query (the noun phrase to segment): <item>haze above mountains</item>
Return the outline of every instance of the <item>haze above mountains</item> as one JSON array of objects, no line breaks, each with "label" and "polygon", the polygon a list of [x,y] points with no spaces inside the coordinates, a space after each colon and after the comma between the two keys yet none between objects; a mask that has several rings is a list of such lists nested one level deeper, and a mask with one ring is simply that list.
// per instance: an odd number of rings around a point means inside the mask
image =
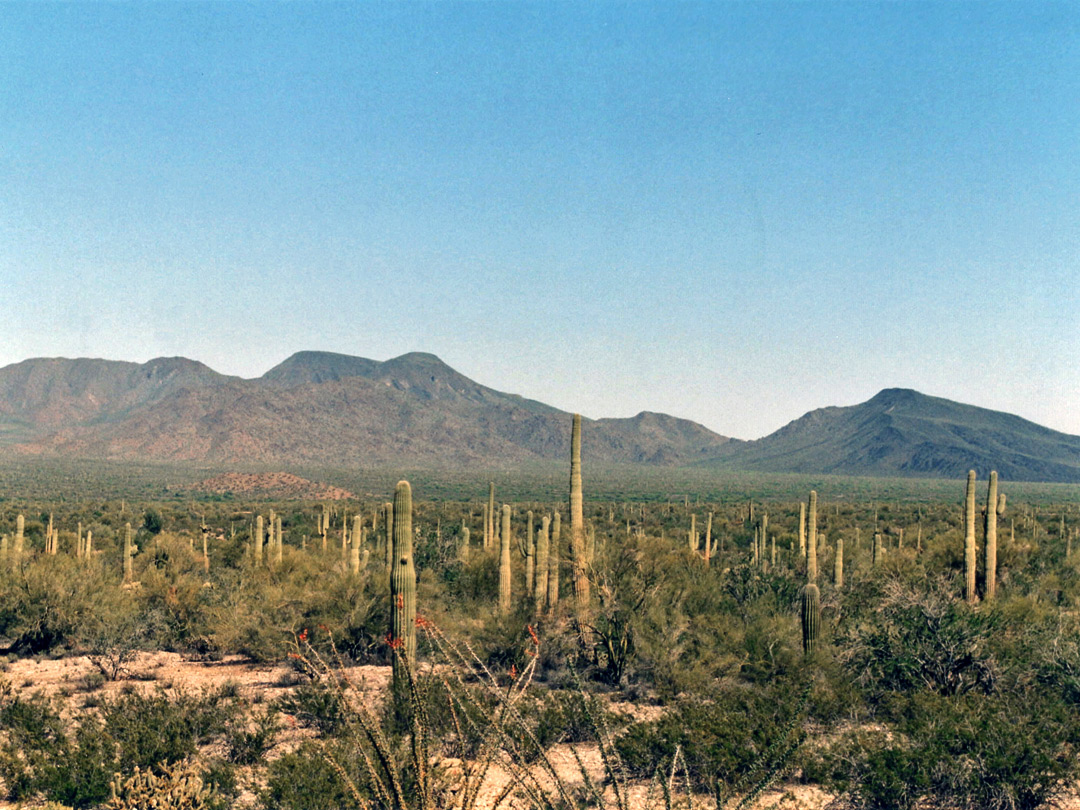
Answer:
[{"label": "haze above mountains", "polygon": [[[0,452],[25,456],[62,456],[116,460],[185,462],[232,467],[299,464],[354,468],[393,465],[403,468],[483,469],[565,459],[569,444],[569,414],[542,403],[492,389],[463,376],[431,354],[411,353],[383,362],[334,353],[305,351],[293,355],[255,380],[221,375],[200,362],[182,358],[159,358],[143,364],[95,359],[31,359],[0,369]],[[1080,482],[1080,438],[1054,431],[1015,416],[900,389],[887,389],[861,405],[816,409],[762,439],[748,442],[721,436],[694,422],[648,411],[631,418],[583,420],[584,463],[710,466],[723,469],[852,475],[962,478],[969,468],[982,475],[995,468],[1005,480]]]}]

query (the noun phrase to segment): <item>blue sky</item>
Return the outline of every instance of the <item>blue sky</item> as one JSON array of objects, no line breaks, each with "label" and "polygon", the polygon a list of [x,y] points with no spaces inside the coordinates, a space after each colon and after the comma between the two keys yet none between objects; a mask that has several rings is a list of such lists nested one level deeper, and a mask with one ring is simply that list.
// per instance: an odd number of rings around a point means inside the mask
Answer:
[{"label": "blue sky", "polygon": [[480,382],[599,418],[655,410],[694,419],[725,435],[756,439],[817,406],[860,403],[884,387],[902,386],[1023,416],[1080,435],[1080,11],[1076,3],[161,3],[0,3],[0,366],[35,356],[93,356],[129,360],[184,354],[225,373],[257,376],[298,349],[324,349],[380,359],[427,350]]}]

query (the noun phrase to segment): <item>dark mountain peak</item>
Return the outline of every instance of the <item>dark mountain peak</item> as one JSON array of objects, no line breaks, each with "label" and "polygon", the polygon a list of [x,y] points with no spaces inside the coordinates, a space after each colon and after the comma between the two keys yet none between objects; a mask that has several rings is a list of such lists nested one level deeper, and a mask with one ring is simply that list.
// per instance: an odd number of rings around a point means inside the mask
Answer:
[{"label": "dark mountain peak", "polygon": [[864,404],[868,405],[881,406],[909,405],[930,400],[931,398],[912,389],[900,388],[885,388]]},{"label": "dark mountain peak", "polygon": [[1080,438],[1056,432],[1013,415],[926,395],[909,389],[889,388],[859,405],[821,408],[808,413],[766,437],[737,448],[718,462],[731,467],[764,471],[883,476],[962,477],[968,469],[976,469],[981,477],[995,468],[1004,479],[1032,481],[1080,481]]},{"label": "dark mountain peak", "polygon": [[291,385],[314,384],[337,381],[352,377],[372,377],[381,363],[367,359],[338,353],[322,351],[299,351],[265,373],[260,379],[267,381]]}]

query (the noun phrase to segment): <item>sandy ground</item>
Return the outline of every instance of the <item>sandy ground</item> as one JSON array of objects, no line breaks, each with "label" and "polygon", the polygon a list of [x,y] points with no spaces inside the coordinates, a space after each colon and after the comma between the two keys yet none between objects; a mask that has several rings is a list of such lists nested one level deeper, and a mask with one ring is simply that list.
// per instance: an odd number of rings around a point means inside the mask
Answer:
[{"label": "sandy ground", "polygon": [[[87,698],[114,695],[123,689],[199,692],[232,683],[241,697],[253,703],[269,703],[292,689],[298,681],[292,667],[257,665],[235,655],[216,662],[186,660],[177,653],[140,653],[128,666],[127,676],[87,691],[86,677],[98,671],[87,657],[56,659],[23,659],[0,665],[0,678],[6,679],[16,692],[28,694],[38,691],[64,698],[73,712],[77,712]],[[555,744],[547,754],[562,782],[570,788],[583,786],[582,765],[594,784],[603,782],[604,766],[596,744]],[[791,786],[767,792],[754,806],[760,810],[820,810],[832,797],[811,786]],[[361,666],[345,670],[363,701],[378,702],[386,694],[390,676],[389,667]],[[485,776],[476,810],[490,810],[512,777],[507,769],[494,765]],[[313,733],[296,725],[286,717],[268,760],[285,754]],[[657,707],[613,703],[612,710],[632,713],[636,719],[649,719],[663,710]],[[645,808],[649,784],[630,784],[627,805],[632,808]],[[251,773],[240,778],[248,783],[237,804],[238,808],[255,806],[255,791],[258,787]],[[523,801],[511,799],[500,804],[501,808],[525,808]],[[699,796],[693,806],[707,810],[713,803]],[[544,785],[551,782],[537,767],[538,778]],[[449,762],[449,771],[460,772],[460,763]],[[0,808],[13,807],[0,800]],[[613,797],[610,786],[606,795]]]}]

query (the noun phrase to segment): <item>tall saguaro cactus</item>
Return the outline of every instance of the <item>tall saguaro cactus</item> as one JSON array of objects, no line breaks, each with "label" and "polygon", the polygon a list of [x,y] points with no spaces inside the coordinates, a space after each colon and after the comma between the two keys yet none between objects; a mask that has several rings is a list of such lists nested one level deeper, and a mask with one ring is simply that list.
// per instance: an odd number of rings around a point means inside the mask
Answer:
[{"label": "tall saguaro cactus", "polygon": [[588,611],[590,600],[590,585],[587,572],[584,527],[581,463],[581,415],[574,413],[572,423],[569,508],[570,512],[571,556],[576,606],[580,618]]},{"label": "tall saguaro cactus", "polygon": [[24,552],[25,538],[25,518],[23,514],[18,514],[16,520],[16,531],[13,550],[16,561],[20,558]]},{"label": "tall saguaro cactus", "polygon": [[817,492],[811,489],[807,510],[807,555],[807,578],[810,583],[815,582],[817,577]]},{"label": "tall saguaro cactus", "polygon": [[984,590],[983,599],[988,600],[993,600],[996,592],[997,537],[998,477],[997,471],[990,471],[989,478],[985,516],[984,565]]},{"label": "tall saguaro cactus", "polygon": [[391,502],[387,502],[384,506],[386,539],[385,552],[385,562],[387,570],[392,570],[394,558],[394,518],[395,504]]},{"label": "tall saguaro cactus", "polygon": [[970,603],[974,603],[977,597],[976,588],[976,547],[975,524],[976,495],[975,488],[976,474],[974,470],[970,470],[967,477],[964,515],[965,519],[965,552],[964,556],[965,574],[965,598]]},{"label": "tall saguaro cactus", "polygon": [[503,504],[501,511],[500,553],[499,576],[499,612],[505,614],[510,611],[511,603],[511,540],[510,536],[511,508],[508,504]]},{"label": "tall saguaro cactus", "polygon": [[393,504],[392,564],[390,588],[391,596],[391,624],[390,633],[391,643],[399,652],[394,656],[393,673],[395,688],[400,689],[407,685],[406,666],[415,672],[416,638],[415,628],[416,610],[416,576],[413,559],[412,499],[410,484],[402,479],[396,486]]},{"label": "tall saguaro cactus", "polygon": [[801,558],[806,558],[806,504],[800,501],[800,509],[798,531],[799,554]]}]

